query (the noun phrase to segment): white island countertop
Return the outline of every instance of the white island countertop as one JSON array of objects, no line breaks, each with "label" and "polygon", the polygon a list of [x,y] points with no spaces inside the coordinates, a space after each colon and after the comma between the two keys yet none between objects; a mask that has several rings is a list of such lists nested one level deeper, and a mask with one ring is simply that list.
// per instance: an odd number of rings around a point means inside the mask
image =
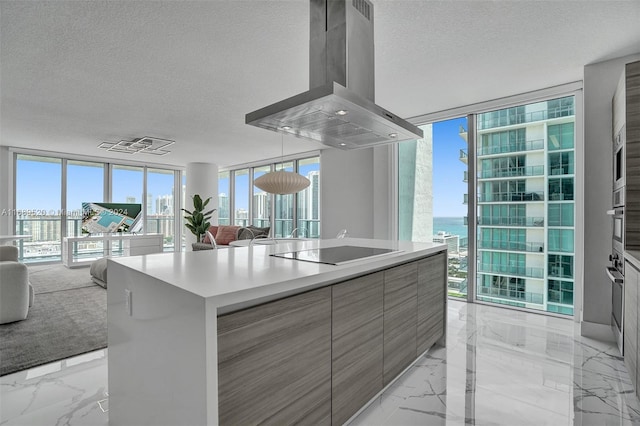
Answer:
[{"label": "white island countertop", "polygon": [[[207,299],[214,298],[218,307],[242,304],[248,301],[262,302],[273,296],[300,292],[380,270],[446,250],[446,244],[422,243],[352,238],[344,239],[314,240],[283,242],[273,245],[257,245],[224,249],[189,252],[156,254],[113,259],[108,260],[116,263]],[[323,264],[270,256],[274,253],[282,253],[307,249],[342,246],[354,246],[391,249],[399,251],[337,265]]]}]

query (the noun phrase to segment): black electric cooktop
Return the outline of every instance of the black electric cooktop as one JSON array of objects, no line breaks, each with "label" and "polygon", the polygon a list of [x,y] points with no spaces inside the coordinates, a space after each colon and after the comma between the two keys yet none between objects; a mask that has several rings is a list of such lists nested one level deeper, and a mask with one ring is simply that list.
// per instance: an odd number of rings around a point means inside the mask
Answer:
[{"label": "black electric cooktop", "polygon": [[339,246],[337,247],[331,247],[311,249],[297,251],[291,252],[270,254],[272,256],[310,262],[336,265],[369,257],[382,255],[390,253],[399,252],[399,250],[380,248],[374,248],[355,246]]}]

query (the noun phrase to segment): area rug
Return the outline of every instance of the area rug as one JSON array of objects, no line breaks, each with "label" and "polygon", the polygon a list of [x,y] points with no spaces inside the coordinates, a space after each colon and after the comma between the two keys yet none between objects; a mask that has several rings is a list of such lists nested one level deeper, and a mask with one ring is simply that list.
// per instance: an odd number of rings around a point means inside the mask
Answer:
[{"label": "area rug", "polygon": [[29,266],[30,279],[35,291],[35,303],[29,310],[27,320],[0,325],[0,376],[106,347],[107,343],[107,322],[106,289],[92,283],[89,277],[88,268],[69,270],[61,265]]}]

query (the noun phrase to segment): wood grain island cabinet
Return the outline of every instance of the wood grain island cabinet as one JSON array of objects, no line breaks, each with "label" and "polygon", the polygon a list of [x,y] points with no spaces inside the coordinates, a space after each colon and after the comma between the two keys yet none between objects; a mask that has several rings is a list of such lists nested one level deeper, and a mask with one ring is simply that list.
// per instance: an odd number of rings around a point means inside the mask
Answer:
[{"label": "wood grain island cabinet", "polygon": [[[342,424],[347,420],[444,335],[444,307],[446,292],[446,255],[442,253],[430,257],[312,291],[221,316],[218,322],[218,348],[220,424]],[[421,351],[416,347],[419,339],[421,343]]]},{"label": "wood grain island cabinet", "polygon": [[[110,424],[279,425],[297,424],[340,425],[347,421],[393,381],[435,342],[445,343],[446,305],[446,246],[428,243],[384,242],[401,250],[395,255],[370,261],[336,266],[293,261],[269,256],[275,248],[266,246],[175,255],[109,260],[110,285],[108,289]],[[345,244],[338,240],[297,243],[303,247],[324,244]],[[213,273],[223,283],[213,291],[208,284]],[[132,295],[127,312],[124,294]],[[352,239],[362,244],[375,244],[368,240]],[[205,265],[203,271],[192,270],[199,264]],[[250,265],[251,269],[238,270],[239,265]]]}]

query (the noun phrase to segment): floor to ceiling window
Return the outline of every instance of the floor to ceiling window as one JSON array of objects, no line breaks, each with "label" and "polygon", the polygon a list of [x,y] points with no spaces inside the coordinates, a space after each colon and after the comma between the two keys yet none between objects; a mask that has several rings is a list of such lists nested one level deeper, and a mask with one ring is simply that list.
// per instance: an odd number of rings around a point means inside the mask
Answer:
[{"label": "floor to ceiling window", "polygon": [[61,260],[62,216],[62,159],[18,154],[16,158],[16,180],[15,184],[16,192],[16,233],[20,235],[31,235],[30,239],[26,241],[22,240],[18,242],[20,261],[25,262],[56,260]]},{"label": "floor to ceiling window", "polygon": [[249,168],[234,171],[234,225],[245,227],[249,225],[249,205],[250,201],[249,188]]},{"label": "floor to ceiling window", "polygon": [[320,162],[319,157],[311,157],[313,158],[302,159],[298,161],[298,172],[310,180],[310,186],[298,193],[297,216],[297,220],[298,236],[305,236],[311,238],[320,238]]},{"label": "floor to ceiling window", "polygon": [[230,171],[223,171],[219,172],[218,179],[218,225],[230,225]]},{"label": "floor to ceiling window", "polygon": [[[66,236],[75,237],[82,235],[82,213],[83,203],[96,202],[105,201],[104,186],[105,167],[104,163],[91,162],[74,160],[67,160],[66,191]],[[100,255],[104,252],[103,241],[99,240],[82,240],[72,245],[70,249],[74,251],[74,257],[84,257],[82,256],[94,257]]]},{"label": "floor to ceiling window", "polygon": [[560,98],[502,109],[479,114],[477,121],[478,212],[477,299],[483,301],[564,314],[573,315],[574,264],[574,169],[575,125],[574,96]]},{"label": "floor to ceiling window", "polygon": [[[271,226],[271,236],[279,238],[292,236],[314,238],[320,238],[320,159],[317,155],[278,163],[274,163],[251,167],[220,171],[218,176],[219,188],[219,214],[218,224],[223,225],[231,223],[238,226],[247,226],[251,224],[260,227]],[[295,194],[279,195],[266,193],[252,184],[254,180],[272,170],[281,170],[294,171],[309,179],[310,186]]]},{"label": "floor to ceiling window", "polygon": [[174,186],[175,178],[175,172],[172,170],[147,168],[147,208],[145,233],[161,233],[164,237],[164,247],[165,251],[174,251],[175,224],[175,216],[174,200],[175,190]]},{"label": "floor to ceiling window", "polygon": [[[174,203],[176,170],[162,169],[51,156],[33,155],[19,152],[14,154],[15,163],[15,234],[30,235],[30,239],[17,241],[20,260],[24,262],[61,261],[63,237],[82,236],[82,226],[83,203],[100,202],[131,203],[143,206],[147,213],[147,221],[139,232],[162,232],[165,236],[165,250],[174,250],[175,219],[175,208]],[[101,241],[87,239],[73,244],[74,256],[92,256],[105,251]],[[117,252],[121,249],[116,242],[111,248],[112,252]],[[142,198],[145,192],[149,195],[146,200]],[[145,190],[145,171],[148,185]]]},{"label": "floor to ceiling window", "polygon": [[467,244],[468,240],[467,219],[467,183],[468,179],[467,158],[467,121],[465,117],[418,126],[424,131],[424,138],[416,141],[400,142],[398,149],[398,234],[400,240],[447,243],[448,249],[448,284],[450,296],[465,298],[467,293]]},{"label": "floor to ceiling window", "polygon": [[[275,227],[273,236],[277,238],[290,236],[294,229],[294,194],[288,194],[284,195],[276,194],[274,197],[274,204],[275,208],[274,225]],[[276,164],[276,170],[282,170],[290,172],[294,172],[293,162],[286,162],[284,163]]]},{"label": "floor to ceiling window", "polygon": [[[252,225],[259,227],[266,227],[270,226],[271,204],[272,195],[254,186],[253,185]],[[253,170],[253,177],[254,181],[261,176],[271,171],[271,165],[265,165],[267,166],[255,167]]]}]

